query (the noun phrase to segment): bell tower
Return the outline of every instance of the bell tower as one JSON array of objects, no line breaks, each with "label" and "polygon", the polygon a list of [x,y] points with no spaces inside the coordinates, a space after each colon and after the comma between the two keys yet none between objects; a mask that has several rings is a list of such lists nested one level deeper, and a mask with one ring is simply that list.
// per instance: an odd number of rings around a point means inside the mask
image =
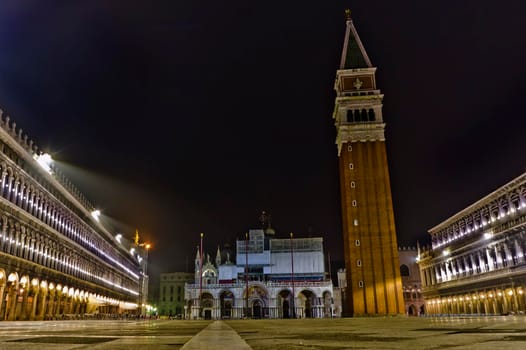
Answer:
[{"label": "bell tower", "polygon": [[346,309],[348,316],[401,314],[405,311],[399,267],[398,251],[385,142],[385,125],[382,114],[382,105],[383,95],[377,87],[375,77],[376,69],[371,62],[359,37],[348,10],[346,10],[346,30],[340,66],[336,73],[335,89],[336,97],[333,117],[337,131],[336,141],[339,159],[345,263],[347,275]]}]

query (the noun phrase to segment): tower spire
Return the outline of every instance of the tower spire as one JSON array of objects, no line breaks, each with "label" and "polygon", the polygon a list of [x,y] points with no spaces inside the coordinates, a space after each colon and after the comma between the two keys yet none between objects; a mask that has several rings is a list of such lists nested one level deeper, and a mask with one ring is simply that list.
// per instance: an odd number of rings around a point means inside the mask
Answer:
[{"label": "tower spire", "polygon": [[343,49],[340,64],[340,69],[371,68],[372,64],[362,43],[351,18],[351,13],[350,9],[345,10],[346,18],[346,29]]},{"label": "tower spire", "polygon": [[220,264],[221,266],[221,254],[219,244],[217,249],[215,261],[216,263],[216,265],[218,268]]}]

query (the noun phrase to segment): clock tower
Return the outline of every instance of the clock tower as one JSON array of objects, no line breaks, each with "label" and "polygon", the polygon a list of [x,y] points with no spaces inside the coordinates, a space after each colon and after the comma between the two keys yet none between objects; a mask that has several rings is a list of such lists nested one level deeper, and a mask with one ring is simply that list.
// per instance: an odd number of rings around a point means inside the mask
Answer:
[{"label": "clock tower", "polygon": [[347,10],[346,30],[340,66],[336,73],[335,89],[336,97],[333,117],[337,131],[336,141],[339,160],[342,209],[344,250],[347,279],[347,289],[344,300],[346,313],[350,316],[403,314],[405,310],[399,266],[398,251],[385,141],[385,125],[382,114],[382,105],[383,95],[377,87],[375,78],[376,70],[369,58],[354,26],[349,10]]}]

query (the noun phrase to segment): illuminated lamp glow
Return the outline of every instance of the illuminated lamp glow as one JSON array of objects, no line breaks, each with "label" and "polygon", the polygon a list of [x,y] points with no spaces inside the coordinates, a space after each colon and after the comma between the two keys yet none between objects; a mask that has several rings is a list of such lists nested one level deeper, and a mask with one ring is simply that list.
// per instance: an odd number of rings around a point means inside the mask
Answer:
[{"label": "illuminated lamp glow", "polygon": [[38,285],[38,281],[35,277],[31,282],[32,286],[36,287]]},{"label": "illuminated lamp glow", "polygon": [[120,233],[115,236],[115,237],[118,242],[121,243],[122,233],[121,235]]},{"label": "illuminated lamp glow", "polygon": [[447,250],[444,250],[443,253],[444,256],[447,256],[451,253]]},{"label": "illuminated lamp glow", "polygon": [[484,239],[490,239],[492,236],[492,234],[487,232],[485,233],[484,234]]},{"label": "illuminated lamp glow", "polygon": [[511,296],[513,295],[513,291],[511,289],[509,292],[508,290],[508,295]]},{"label": "illuminated lamp glow", "polygon": [[96,209],[98,210],[93,210],[91,213],[92,216],[98,223],[99,219],[101,213],[100,210]]},{"label": "illuminated lamp glow", "polygon": [[52,173],[51,169],[51,165],[53,161],[51,156],[47,153],[46,153],[39,155],[35,155],[34,158],[37,162],[44,170],[50,174]]},{"label": "illuminated lamp glow", "polygon": [[8,278],[9,283],[10,282],[14,282],[16,279],[16,275],[13,273],[11,273]]}]

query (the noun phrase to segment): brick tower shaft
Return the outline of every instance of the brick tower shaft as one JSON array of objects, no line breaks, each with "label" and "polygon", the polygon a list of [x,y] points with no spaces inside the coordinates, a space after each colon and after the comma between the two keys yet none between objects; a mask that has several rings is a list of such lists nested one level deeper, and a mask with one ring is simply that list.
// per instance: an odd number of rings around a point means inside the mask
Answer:
[{"label": "brick tower shaft", "polygon": [[340,67],[337,73],[335,85],[336,95],[335,108],[333,116],[337,130],[336,143],[338,147],[340,174],[345,262],[347,274],[347,288],[345,301],[347,314],[355,316],[368,315],[404,314],[404,304],[399,266],[398,251],[384,133],[385,127],[382,115],[382,104],[383,96],[377,88],[375,77],[376,69],[370,61],[348,13],[344,46]]}]

